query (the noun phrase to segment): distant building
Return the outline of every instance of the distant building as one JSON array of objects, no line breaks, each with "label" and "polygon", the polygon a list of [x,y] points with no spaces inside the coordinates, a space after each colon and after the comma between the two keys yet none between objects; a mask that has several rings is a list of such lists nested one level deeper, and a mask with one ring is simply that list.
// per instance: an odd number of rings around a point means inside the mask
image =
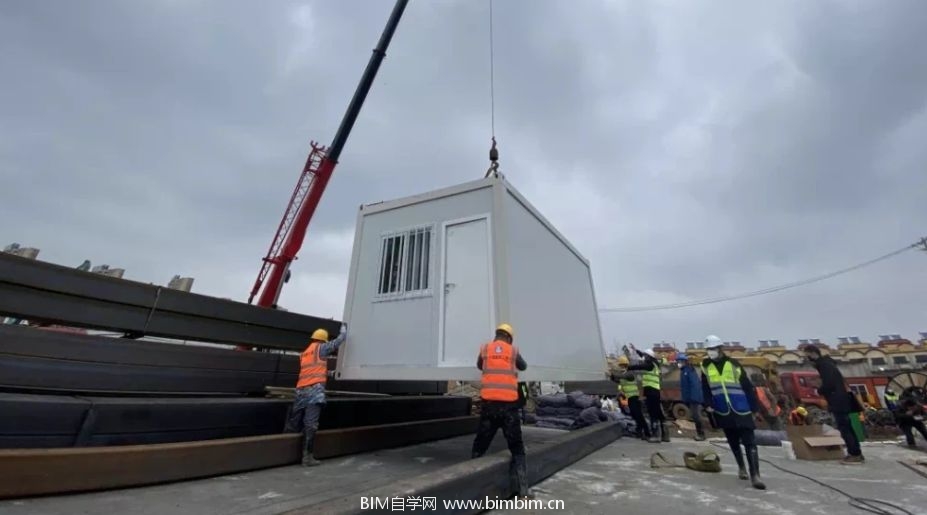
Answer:
[{"label": "distant building", "polygon": [[[776,340],[760,340],[756,348],[747,348],[735,341],[724,342],[725,353],[736,359],[751,356],[762,356],[786,368],[803,366],[804,360],[801,350],[809,345],[818,346],[824,355],[829,355],[843,367],[853,367],[880,373],[907,370],[927,370],[927,332],[922,332],[918,344],[895,334],[880,335],[880,341],[875,345],[862,341],[858,336],[838,337],[839,344],[834,348],[817,338],[799,339],[797,349],[789,349]],[[702,342],[686,342],[686,353],[695,356],[705,356]],[[655,352],[669,359],[674,349],[655,345]]]},{"label": "distant building", "polygon": [[176,274],[169,282],[167,287],[171,289],[178,290],[186,292],[190,292],[195,278],[187,277],[182,277]]},{"label": "distant building", "polygon": [[13,243],[6,246],[2,252],[11,254],[28,259],[37,259],[40,249],[28,247],[23,247],[18,243]]},{"label": "distant building", "polygon": [[119,268],[110,268],[109,265],[103,264],[105,265],[99,265],[92,268],[90,272],[117,278],[122,278],[126,270]]}]

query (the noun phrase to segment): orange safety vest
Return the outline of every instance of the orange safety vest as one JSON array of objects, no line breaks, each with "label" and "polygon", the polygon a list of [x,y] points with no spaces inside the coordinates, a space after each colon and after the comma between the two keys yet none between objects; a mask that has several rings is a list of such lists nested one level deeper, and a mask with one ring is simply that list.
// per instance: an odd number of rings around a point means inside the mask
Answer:
[{"label": "orange safety vest", "polygon": [[[764,407],[768,413],[772,413],[773,415],[778,417],[781,413],[781,407],[777,404],[773,404],[771,400],[767,395],[765,387],[756,388],[757,395],[760,402]],[[773,411],[773,406],[775,407],[775,411]]]},{"label": "orange safety vest", "polygon": [[497,340],[483,345],[481,349],[482,365],[481,396],[482,400],[493,401],[514,402],[518,400],[518,375],[516,367],[516,359],[518,355],[517,347],[506,342]]},{"label": "orange safety vest", "polygon": [[317,384],[326,382],[327,376],[327,360],[318,356],[321,346],[321,342],[312,342],[301,355],[300,360],[300,372],[298,382],[296,386],[298,388],[308,387]]}]

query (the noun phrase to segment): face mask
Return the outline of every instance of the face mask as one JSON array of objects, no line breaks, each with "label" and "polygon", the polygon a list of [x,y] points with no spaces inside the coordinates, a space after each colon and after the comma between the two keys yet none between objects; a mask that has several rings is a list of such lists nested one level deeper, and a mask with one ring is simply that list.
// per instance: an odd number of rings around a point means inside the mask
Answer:
[{"label": "face mask", "polygon": [[707,350],[707,356],[712,360],[713,360],[717,359],[719,355],[719,351],[718,351],[714,349],[711,349]]},{"label": "face mask", "polygon": [[681,369],[684,368],[684,364],[682,363],[677,363],[677,367]]}]

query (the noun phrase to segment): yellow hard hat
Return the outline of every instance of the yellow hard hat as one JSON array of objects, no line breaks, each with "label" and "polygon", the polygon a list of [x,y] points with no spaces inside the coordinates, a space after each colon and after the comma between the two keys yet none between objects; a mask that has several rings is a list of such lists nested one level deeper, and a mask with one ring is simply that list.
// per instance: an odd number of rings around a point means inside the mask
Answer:
[{"label": "yellow hard hat", "polygon": [[512,327],[507,323],[503,323],[499,325],[498,325],[496,329],[498,331],[502,331],[514,338],[514,331]]},{"label": "yellow hard hat", "polygon": [[623,365],[625,366],[629,365],[630,362],[628,357],[623,355],[622,355],[617,358],[617,362],[619,365]]},{"label": "yellow hard hat", "polygon": [[796,411],[801,415],[803,416],[807,416],[808,414],[808,410],[803,407],[799,406]]},{"label": "yellow hard hat", "polygon": [[328,341],[329,337],[327,330],[321,328],[316,330],[312,333],[311,338],[313,340],[324,341]]}]

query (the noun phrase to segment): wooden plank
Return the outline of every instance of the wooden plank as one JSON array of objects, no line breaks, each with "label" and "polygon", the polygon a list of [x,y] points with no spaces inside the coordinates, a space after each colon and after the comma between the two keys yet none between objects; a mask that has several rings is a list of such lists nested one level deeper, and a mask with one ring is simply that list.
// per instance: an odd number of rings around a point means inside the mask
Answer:
[{"label": "wooden plank", "polygon": [[[301,434],[279,434],[274,435],[179,443],[84,448],[0,450],[0,499],[128,487],[214,476],[297,463],[301,457]],[[478,417],[453,418],[339,430],[324,430],[317,433],[317,457],[330,457],[422,442],[474,432]]]}]

